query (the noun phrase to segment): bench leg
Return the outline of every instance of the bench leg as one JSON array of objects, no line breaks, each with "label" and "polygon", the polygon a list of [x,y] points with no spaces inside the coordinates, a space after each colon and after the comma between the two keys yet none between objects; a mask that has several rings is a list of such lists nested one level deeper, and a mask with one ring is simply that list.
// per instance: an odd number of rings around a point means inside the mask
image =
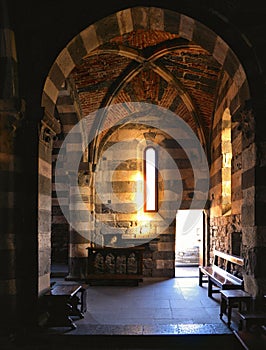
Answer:
[{"label": "bench leg", "polygon": [[213,284],[210,278],[208,276],[208,297],[212,298],[212,288]]},{"label": "bench leg", "polygon": [[77,296],[73,296],[69,301],[69,302],[72,307],[71,312],[71,316],[79,316],[80,318],[84,318],[84,315],[81,308],[81,311],[78,307],[81,303],[80,298],[76,295]]},{"label": "bench leg", "polygon": [[232,306],[230,301],[228,299],[227,306],[228,319],[227,324],[230,329],[231,322]]},{"label": "bench leg", "polygon": [[47,323],[48,327],[71,327],[72,329],[76,329],[77,327],[75,323],[73,321],[70,316],[72,309],[72,305],[67,302],[68,301],[63,298],[62,299],[58,299],[54,300],[52,306],[49,310],[49,318]]},{"label": "bench leg", "polygon": [[86,296],[87,298],[86,290],[84,287],[81,292],[81,312],[84,313],[87,311],[87,303]]},{"label": "bench leg", "polygon": [[202,282],[203,272],[202,274],[200,267],[199,270],[199,286],[202,287]]},{"label": "bench leg", "polygon": [[220,319],[222,319],[224,313],[225,314],[226,312],[226,300],[222,297],[221,296],[220,309]]}]

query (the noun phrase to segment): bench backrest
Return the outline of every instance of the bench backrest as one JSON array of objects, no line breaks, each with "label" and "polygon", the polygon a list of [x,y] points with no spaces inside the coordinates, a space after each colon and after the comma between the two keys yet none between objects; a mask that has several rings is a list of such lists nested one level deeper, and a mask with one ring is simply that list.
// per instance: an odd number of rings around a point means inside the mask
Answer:
[{"label": "bench backrest", "polygon": [[242,272],[242,268],[244,265],[244,259],[238,256],[232,255],[216,250],[214,250],[214,254],[213,265],[225,271],[227,277],[233,279],[237,281],[239,280],[243,280]]},{"label": "bench backrest", "polygon": [[231,283],[240,285],[241,287],[243,284],[243,279],[238,277],[215,265],[214,264],[212,268],[213,272],[215,278],[215,272],[227,280],[229,280]]}]

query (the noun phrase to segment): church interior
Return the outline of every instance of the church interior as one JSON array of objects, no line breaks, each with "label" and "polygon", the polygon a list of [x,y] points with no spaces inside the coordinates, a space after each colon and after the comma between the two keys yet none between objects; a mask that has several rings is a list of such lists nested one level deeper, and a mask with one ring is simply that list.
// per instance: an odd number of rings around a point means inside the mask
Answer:
[{"label": "church interior", "polygon": [[[264,222],[266,195],[266,149],[265,132],[266,94],[266,4],[260,1],[234,0],[160,0],[93,2],[77,0],[73,3],[60,1],[0,0],[0,19],[0,302],[2,313],[0,348],[5,350],[20,349],[36,350],[85,348],[98,349],[193,349],[198,348],[261,349],[266,343],[266,218]],[[178,277],[178,267],[184,262],[195,267],[195,275]],[[197,302],[201,302],[200,317],[188,309]],[[194,244],[188,233],[200,221]],[[73,328],[65,332],[60,327],[63,319]],[[233,309],[231,321],[238,320],[230,329],[229,324],[231,305]],[[75,312],[82,320],[72,321],[70,315]],[[53,315],[60,320],[49,327]],[[151,314],[153,325],[149,324],[147,313]],[[229,323],[222,322],[224,312]],[[239,317],[243,319],[242,327],[238,326]],[[214,284],[219,290],[212,291]]]}]

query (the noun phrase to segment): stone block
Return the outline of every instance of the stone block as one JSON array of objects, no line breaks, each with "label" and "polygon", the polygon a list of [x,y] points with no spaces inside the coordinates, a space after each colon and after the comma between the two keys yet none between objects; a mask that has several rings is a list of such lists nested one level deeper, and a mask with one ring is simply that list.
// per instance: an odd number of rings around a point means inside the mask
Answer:
[{"label": "stone block", "polygon": [[257,235],[256,228],[252,226],[243,226],[242,229],[242,245],[247,247],[248,248],[252,248],[256,246],[257,246]]},{"label": "stone block", "polygon": [[87,53],[87,51],[84,45],[84,43],[81,36],[79,35],[78,35],[69,43],[68,48],[68,50],[73,61],[76,65],[79,65],[81,63],[82,59]]},{"label": "stone block", "polygon": [[175,248],[174,242],[158,242],[158,251],[174,251],[174,246]]},{"label": "stone block", "polygon": [[245,172],[250,169],[255,167],[257,159],[257,157],[256,153],[257,153],[256,149],[256,145],[254,143],[250,145],[248,145],[250,146],[243,150],[242,155],[242,166],[243,172]]},{"label": "stone block", "polygon": [[166,32],[175,33],[173,34],[178,34],[179,32],[180,18],[180,14],[172,11],[166,10],[164,10],[164,28]]},{"label": "stone block", "polygon": [[133,24],[135,30],[140,29],[149,29],[149,16],[148,9],[146,8],[135,7],[130,11],[132,12]]},{"label": "stone block", "polygon": [[181,15],[180,18],[180,23],[179,32],[180,36],[186,39],[191,40],[192,40],[193,36],[193,33],[195,25],[195,21],[191,18],[184,15]]}]

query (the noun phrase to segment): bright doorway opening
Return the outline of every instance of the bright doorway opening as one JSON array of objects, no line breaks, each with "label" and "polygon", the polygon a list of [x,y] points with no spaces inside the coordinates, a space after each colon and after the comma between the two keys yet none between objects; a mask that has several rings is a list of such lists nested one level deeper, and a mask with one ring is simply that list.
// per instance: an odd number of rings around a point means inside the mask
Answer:
[{"label": "bright doorway opening", "polygon": [[175,277],[194,277],[198,276],[198,268],[203,252],[204,223],[204,216],[202,210],[178,210],[176,217],[176,229],[175,252]]}]

